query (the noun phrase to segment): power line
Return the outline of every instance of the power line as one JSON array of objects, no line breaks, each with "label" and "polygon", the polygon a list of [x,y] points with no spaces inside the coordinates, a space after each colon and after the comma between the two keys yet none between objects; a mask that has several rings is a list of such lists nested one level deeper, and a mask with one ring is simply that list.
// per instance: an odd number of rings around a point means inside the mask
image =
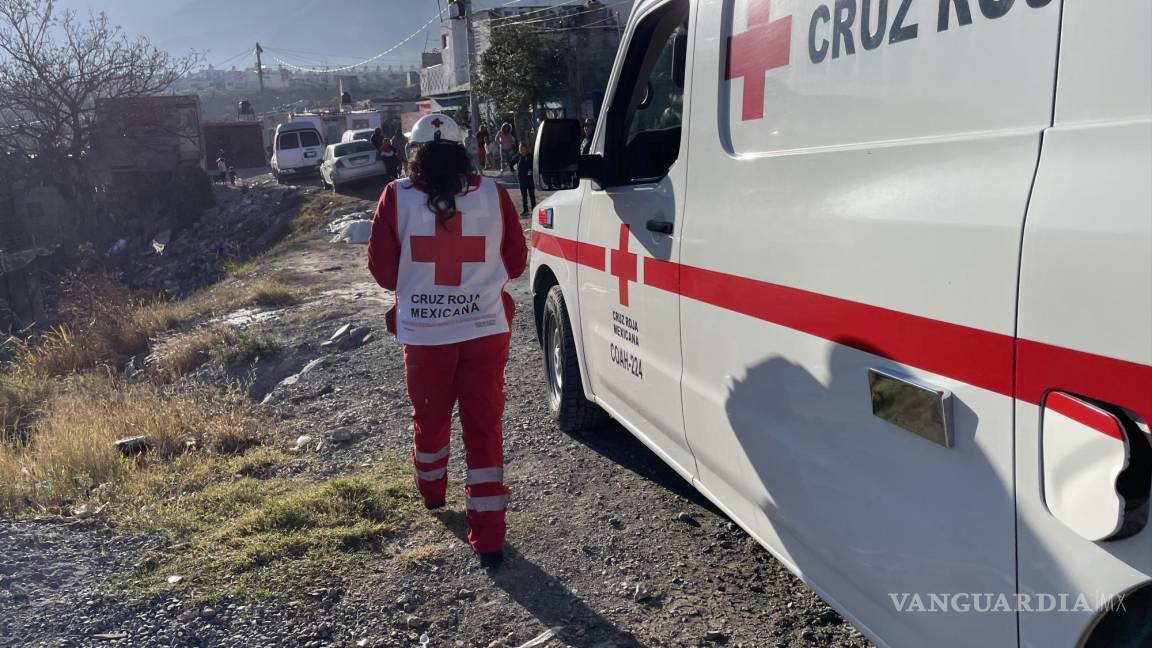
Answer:
[{"label": "power line", "polygon": [[[606,4],[583,10],[566,14],[529,20],[520,20],[513,22],[506,22],[498,24],[492,24],[492,28],[552,21],[561,20],[570,18],[588,13],[593,13],[609,7],[618,6],[624,4],[630,4],[631,0],[623,0],[620,2]],[[493,19],[488,22],[493,23],[495,19]],[[554,5],[558,7],[562,5]]]},{"label": "power line", "polygon": [[439,14],[430,19],[415,31],[405,38],[391,47],[371,57],[358,62],[354,64],[332,68],[314,68],[294,65],[272,54],[272,58],[284,66],[298,71],[320,73],[335,73],[350,70],[378,60],[407,43],[422,33],[433,23],[441,19]]},{"label": "power line", "polygon": [[597,28],[597,26],[608,22],[612,20],[612,16],[595,22],[580,26],[573,27],[546,29],[541,29],[533,30],[533,33],[551,33],[585,29],[592,29]]},{"label": "power line", "polygon": [[[581,1],[582,0],[564,0],[566,1],[535,10],[525,12],[509,16],[490,18],[489,22],[503,21],[517,19],[536,14],[545,12],[570,4]],[[500,6],[506,6],[513,3],[508,3]]]},{"label": "power line", "polygon": [[213,67],[220,67],[228,64],[246,55],[250,55],[254,52],[254,48],[246,48],[245,50],[237,54],[227,58],[217,63],[213,64],[212,63]]}]

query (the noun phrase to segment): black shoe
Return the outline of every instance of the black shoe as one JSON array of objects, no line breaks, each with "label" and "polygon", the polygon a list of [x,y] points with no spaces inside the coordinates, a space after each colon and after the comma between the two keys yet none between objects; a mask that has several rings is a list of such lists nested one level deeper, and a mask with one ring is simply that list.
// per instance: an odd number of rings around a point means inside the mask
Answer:
[{"label": "black shoe", "polygon": [[445,501],[441,501],[437,503],[432,503],[424,502],[424,505],[427,510],[436,510],[441,509],[445,506],[446,502]]},{"label": "black shoe", "polygon": [[504,558],[503,550],[497,550],[499,551],[478,553],[479,561],[482,568],[491,571],[498,568],[502,565]]}]

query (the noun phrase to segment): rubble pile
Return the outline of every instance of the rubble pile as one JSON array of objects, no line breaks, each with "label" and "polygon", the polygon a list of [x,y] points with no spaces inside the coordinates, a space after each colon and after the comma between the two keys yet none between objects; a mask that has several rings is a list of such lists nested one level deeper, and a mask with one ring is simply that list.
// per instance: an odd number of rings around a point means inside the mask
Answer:
[{"label": "rubble pile", "polygon": [[308,191],[282,186],[272,181],[257,181],[235,187],[214,187],[216,206],[206,211],[200,219],[181,230],[166,221],[157,222],[150,235],[116,242],[105,255],[122,270],[125,283],[132,289],[165,294],[172,297],[182,297],[222,278],[224,261],[247,259],[268,249],[287,233],[289,225]]},{"label": "rubble pile", "polygon": [[331,240],[332,243],[368,244],[370,236],[373,212],[369,210],[362,211],[345,208],[331,212],[331,216],[337,217],[334,221],[328,225],[328,231],[335,235]]}]

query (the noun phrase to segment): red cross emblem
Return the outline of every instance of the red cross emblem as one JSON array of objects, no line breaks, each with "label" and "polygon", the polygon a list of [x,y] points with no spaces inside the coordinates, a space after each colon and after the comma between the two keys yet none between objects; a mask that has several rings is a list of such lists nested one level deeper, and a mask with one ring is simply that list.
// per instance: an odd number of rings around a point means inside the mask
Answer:
[{"label": "red cross emblem", "polygon": [[620,224],[619,249],[610,250],[611,274],[619,279],[619,299],[622,306],[629,307],[629,282],[635,282],[638,277],[638,255],[629,251],[630,230],[626,224]]},{"label": "red cross emblem", "polygon": [[743,77],[742,121],[761,119],[764,114],[765,75],[768,70],[789,65],[792,16],[787,16],[773,21],[769,20],[770,0],[747,0],[747,31],[728,37],[728,47],[725,80]]},{"label": "red cross emblem", "polygon": [[445,123],[438,117],[432,120],[431,123],[434,127],[439,128]]},{"label": "red cross emblem", "polygon": [[413,262],[435,263],[434,284],[444,286],[459,286],[462,281],[463,263],[477,263],[486,261],[485,236],[462,236],[462,214],[458,211],[447,222],[437,227],[435,236],[410,236],[411,254]]}]

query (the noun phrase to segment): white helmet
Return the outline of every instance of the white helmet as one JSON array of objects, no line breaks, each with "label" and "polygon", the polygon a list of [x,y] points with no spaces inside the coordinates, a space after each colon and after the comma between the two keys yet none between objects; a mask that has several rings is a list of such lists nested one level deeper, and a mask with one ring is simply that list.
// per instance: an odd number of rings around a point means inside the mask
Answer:
[{"label": "white helmet", "polygon": [[413,127],[410,142],[414,144],[421,144],[436,141],[441,141],[459,144],[463,141],[460,129],[454,120],[446,115],[439,113],[433,113],[421,117]]}]

